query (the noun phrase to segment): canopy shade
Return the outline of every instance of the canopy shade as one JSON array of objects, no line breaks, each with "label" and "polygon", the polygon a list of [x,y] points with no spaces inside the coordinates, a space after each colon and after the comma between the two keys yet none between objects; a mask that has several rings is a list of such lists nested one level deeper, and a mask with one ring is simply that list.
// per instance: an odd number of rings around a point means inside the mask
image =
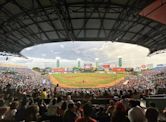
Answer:
[{"label": "canopy shade", "polygon": [[153,0],[0,0],[0,51],[5,51],[13,53],[19,53],[23,48],[43,43],[55,42],[68,41],[113,41],[129,43],[141,45],[150,49],[151,54],[156,51],[161,50],[166,48],[166,25],[162,24],[158,22],[139,15],[140,11],[153,2]]}]

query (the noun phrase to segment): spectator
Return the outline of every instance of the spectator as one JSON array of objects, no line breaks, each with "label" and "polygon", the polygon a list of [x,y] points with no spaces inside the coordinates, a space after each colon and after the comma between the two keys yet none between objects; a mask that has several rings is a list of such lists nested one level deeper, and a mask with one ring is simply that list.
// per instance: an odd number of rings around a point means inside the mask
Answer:
[{"label": "spectator", "polygon": [[43,101],[42,99],[38,101],[39,112],[41,116],[44,116],[47,111],[47,108],[45,103],[44,100]]},{"label": "spectator", "polygon": [[18,105],[19,105],[17,101],[15,101],[11,103],[10,108],[5,115],[5,119],[7,120],[14,121],[15,119],[15,115],[17,111]]},{"label": "spectator", "polygon": [[111,117],[114,109],[115,103],[113,100],[110,100],[109,103],[109,105],[106,112],[108,115],[109,116]]},{"label": "spectator", "polygon": [[9,108],[5,106],[5,100],[1,99],[0,102],[0,121],[4,119],[5,117],[5,115]]},{"label": "spectator", "polygon": [[83,111],[82,106],[80,101],[79,100],[76,104],[76,114],[78,118],[82,117],[83,115]]},{"label": "spectator", "polygon": [[26,110],[26,115],[25,122],[36,121],[40,120],[39,119],[39,107],[36,105],[33,105],[29,106]]},{"label": "spectator", "polygon": [[73,103],[69,103],[68,106],[68,110],[65,112],[64,117],[64,122],[75,122],[76,118],[77,117],[75,113],[76,109],[74,104]]},{"label": "spectator", "polygon": [[21,102],[20,106],[17,111],[15,117],[15,119],[17,122],[25,120],[26,109],[27,105],[26,107],[27,103],[27,101],[25,100]]},{"label": "spectator", "polygon": [[47,92],[45,87],[41,93],[41,99],[47,99]]},{"label": "spectator", "polygon": [[157,122],[158,120],[159,113],[155,107],[155,104],[154,103],[150,103],[150,107],[146,110],[145,117],[146,115],[147,122]]},{"label": "spectator", "polygon": [[85,104],[83,108],[84,116],[80,118],[77,119],[76,122],[97,122],[95,119],[91,118],[92,111],[92,107],[91,104],[87,103],[88,104]]},{"label": "spectator", "polygon": [[146,121],[145,116],[142,109],[138,106],[138,102],[133,100],[130,100],[130,103],[129,101],[131,109],[128,111],[128,115],[130,122],[145,122]]},{"label": "spectator", "polygon": [[48,106],[48,110],[47,115],[50,116],[55,116],[56,114],[56,105],[55,107],[56,103],[56,99],[54,99],[50,102],[52,103]]},{"label": "spectator", "polygon": [[58,109],[58,115],[62,117],[63,117],[65,112],[67,108],[67,102],[64,101],[61,106],[62,107]]},{"label": "spectator", "polygon": [[112,122],[130,122],[127,116],[126,116],[124,104],[123,106],[122,102],[117,102],[115,106],[115,108],[112,115]]}]

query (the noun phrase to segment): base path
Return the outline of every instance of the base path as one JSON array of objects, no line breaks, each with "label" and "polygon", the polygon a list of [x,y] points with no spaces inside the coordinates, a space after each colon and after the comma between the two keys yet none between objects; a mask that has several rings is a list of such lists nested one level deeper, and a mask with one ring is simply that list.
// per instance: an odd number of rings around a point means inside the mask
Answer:
[{"label": "base path", "polygon": [[52,83],[52,84],[57,85],[57,83],[60,87],[67,88],[73,88],[69,86],[64,84],[59,83],[59,82],[54,76],[50,75],[49,74],[49,78]]},{"label": "base path", "polygon": [[[50,75],[49,74],[49,78],[52,83],[52,84],[57,85],[58,83],[60,87],[65,88],[80,88],[80,87],[77,87],[64,84],[60,83],[54,76]],[[124,78],[120,78],[122,79],[119,79],[107,84],[100,84],[94,87],[87,87],[87,88],[103,88],[107,88],[113,86],[117,84],[121,81],[125,79]],[[81,88],[86,88],[85,86]]]}]

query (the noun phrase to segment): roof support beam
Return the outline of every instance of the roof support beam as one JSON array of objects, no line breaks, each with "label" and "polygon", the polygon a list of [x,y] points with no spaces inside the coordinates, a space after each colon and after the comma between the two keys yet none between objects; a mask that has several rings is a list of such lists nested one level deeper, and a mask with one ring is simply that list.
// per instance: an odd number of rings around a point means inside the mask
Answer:
[{"label": "roof support beam", "polygon": [[[99,9],[97,9],[98,13],[100,17],[101,23],[100,22],[100,27],[97,34],[98,39],[102,28],[104,30],[104,22],[106,14],[109,10],[109,6],[111,6],[111,0],[109,0],[108,4],[105,6],[105,10],[103,16],[101,17]],[[105,31],[104,31],[105,37],[107,36]]]},{"label": "roof support beam", "polygon": [[[4,8],[0,10],[7,15],[13,20],[15,21],[12,21],[17,23],[13,25],[17,25],[17,24],[21,27],[22,27],[23,30],[19,31],[19,28],[14,28],[11,26],[10,25],[11,31],[10,30],[6,31],[9,33],[10,32],[16,31],[21,34],[24,38],[26,38],[31,42],[33,43],[31,38],[25,34],[28,33],[26,32],[30,33],[30,35],[33,33],[31,29],[26,27],[28,26],[26,25],[21,21],[17,18],[16,17],[12,17],[14,16],[11,12]],[[36,36],[31,36],[35,39],[33,40],[39,40],[37,39],[42,40],[38,38],[40,37]],[[6,28],[6,24],[5,27],[4,24],[0,26],[3,26]],[[21,41],[18,37],[16,38]],[[25,32],[22,31],[25,30]]]},{"label": "roof support beam", "polygon": [[50,40],[49,36],[44,32],[38,23],[38,22],[35,21],[34,18],[31,17],[25,9],[24,11],[24,8],[15,0],[14,0],[14,4],[18,6],[18,8],[24,12],[33,22],[42,33],[43,31],[43,33],[48,40]]},{"label": "roof support beam", "polygon": [[59,32],[58,32],[56,27],[52,21],[47,13],[41,3],[40,0],[37,0],[37,2],[42,9],[50,24],[54,29],[54,30],[56,33],[59,39],[61,39]]},{"label": "roof support beam", "polygon": [[[97,11],[97,10],[100,5],[101,4],[99,4],[95,6],[94,7],[92,11],[89,15],[88,17],[87,14],[87,0],[83,0],[85,1],[84,8],[85,6],[84,10],[85,14],[84,12],[84,19],[83,17],[84,21],[84,22],[81,28],[83,29],[80,29],[81,30],[77,33],[77,37],[81,32],[83,30],[84,30],[84,38],[86,38],[86,29],[87,31],[86,26],[88,22],[90,18],[91,20],[91,18],[95,11]],[[95,1],[94,2],[95,4]]]},{"label": "roof support beam", "polygon": [[76,39],[76,37],[73,30],[74,30],[72,24],[70,15],[68,6],[66,0],[50,0],[50,1],[53,5],[54,9],[58,12],[57,13],[58,18],[64,29],[66,37],[72,41],[75,41]]}]

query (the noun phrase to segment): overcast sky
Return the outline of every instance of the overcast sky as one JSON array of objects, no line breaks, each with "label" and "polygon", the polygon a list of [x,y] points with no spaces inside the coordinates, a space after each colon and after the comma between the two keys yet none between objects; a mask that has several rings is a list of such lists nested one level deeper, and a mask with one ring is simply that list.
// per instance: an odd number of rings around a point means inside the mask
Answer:
[{"label": "overcast sky", "polygon": [[166,54],[161,54],[155,55],[148,57],[149,50],[146,48],[136,45],[123,43],[111,42],[101,42],[97,41],[99,42],[65,42],[55,43],[43,44],[31,47],[29,47],[21,51],[21,52],[24,56],[28,57],[28,59],[16,57],[9,57],[9,61],[5,61],[5,57],[0,57],[1,63],[14,63],[30,67],[38,66],[39,67],[49,67],[47,66],[55,67],[56,65],[56,57],[60,57],[60,64],[65,67],[68,66],[75,66],[77,65],[77,61],[78,57],[81,61],[81,64],[88,63],[93,63],[95,62],[95,58],[99,58],[98,59],[99,64],[111,64],[116,65],[118,62],[118,57],[122,57],[123,65],[123,67],[134,67],[139,66],[143,64],[166,64]]}]

